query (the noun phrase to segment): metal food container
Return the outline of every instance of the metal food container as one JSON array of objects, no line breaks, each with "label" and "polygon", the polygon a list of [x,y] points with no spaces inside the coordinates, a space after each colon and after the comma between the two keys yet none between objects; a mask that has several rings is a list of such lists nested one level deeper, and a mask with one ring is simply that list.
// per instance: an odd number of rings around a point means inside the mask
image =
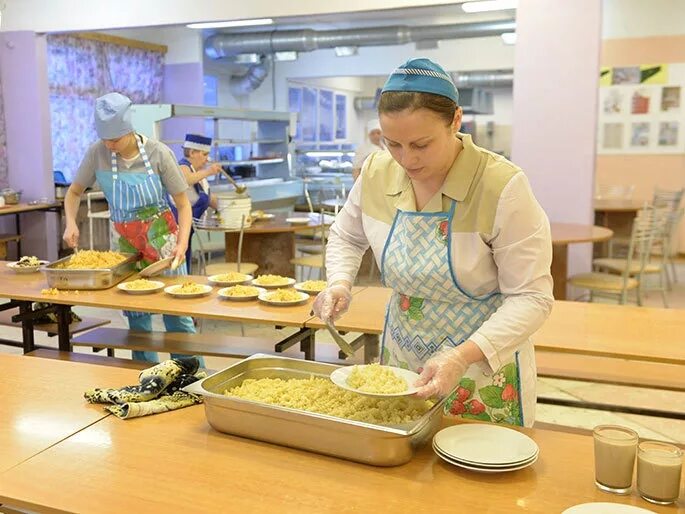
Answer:
[{"label": "metal food container", "polygon": [[60,264],[67,262],[72,256],[68,256],[53,262],[41,268],[47,279],[48,287],[64,290],[94,290],[110,288],[123,280],[135,272],[135,264],[138,259],[137,254],[121,254],[127,256],[126,260],[111,268],[91,269],[67,269],[59,268]]},{"label": "metal food container", "polygon": [[411,460],[416,449],[431,440],[441,424],[444,400],[439,401],[425,414],[414,422],[401,425],[384,426],[349,420],[336,417],[230,397],[223,394],[224,390],[240,385],[245,379],[276,378],[308,378],[312,375],[326,379],[339,366],[311,361],[260,354],[256,354],[213,375],[187,386],[183,390],[203,397],[206,417],[210,425],[218,431],[234,435],[338,457],[358,462],[380,466],[394,466],[403,464]]}]

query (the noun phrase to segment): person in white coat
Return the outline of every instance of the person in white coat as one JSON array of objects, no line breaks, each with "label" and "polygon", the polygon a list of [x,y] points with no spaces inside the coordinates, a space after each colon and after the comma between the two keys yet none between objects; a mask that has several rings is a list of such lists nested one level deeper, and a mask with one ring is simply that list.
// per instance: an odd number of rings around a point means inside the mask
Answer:
[{"label": "person in white coat", "polygon": [[378,110],[387,151],[374,152],[365,160],[360,180],[356,181],[344,206],[331,228],[326,253],[327,288],[316,297],[313,311],[321,318],[334,320],[347,310],[352,299],[351,290],[363,254],[370,245],[380,269],[383,283],[394,290],[387,311],[381,349],[381,363],[410,369],[420,373],[417,384],[419,397],[449,396],[444,409],[452,415],[492,422],[531,426],[534,422],[536,375],[534,350],[530,337],[548,317],[553,304],[551,266],[552,249],[549,223],[522,170],[504,158],[475,145],[470,136],[459,132],[463,113],[458,104],[458,92],[449,75],[439,65],[427,59],[412,59],[392,72],[383,89]]},{"label": "person in white coat", "polygon": [[372,153],[385,148],[383,141],[380,123],[378,119],[375,118],[366,123],[367,136],[368,140],[356,148],[352,171],[355,182],[359,176],[363,164],[366,158]]}]

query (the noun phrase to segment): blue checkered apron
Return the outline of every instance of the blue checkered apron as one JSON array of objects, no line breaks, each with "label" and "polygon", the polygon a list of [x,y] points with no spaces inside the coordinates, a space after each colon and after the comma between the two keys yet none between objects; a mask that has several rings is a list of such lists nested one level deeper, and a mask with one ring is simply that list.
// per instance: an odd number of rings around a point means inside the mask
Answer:
[{"label": "blue checkered apron", "polygon": [[[386,242],[382,258],[382,281],[394,291],[388,306],[382,342],[381,363],[418,371],[431,356],[444,347],[455,347],[467,340],[503,304],[503,296],[497,291],[481,296],[473,296],[461,286],[452,264],[451,227],[456,207],[455,201],[448,212],[428,213],[398,210]],[[480,365],[471,365],[446,404],[445,411],[454,415],[479,420],[523,425],[518,351],[511,362],[504,363],[500,369],[487,374]]]}]

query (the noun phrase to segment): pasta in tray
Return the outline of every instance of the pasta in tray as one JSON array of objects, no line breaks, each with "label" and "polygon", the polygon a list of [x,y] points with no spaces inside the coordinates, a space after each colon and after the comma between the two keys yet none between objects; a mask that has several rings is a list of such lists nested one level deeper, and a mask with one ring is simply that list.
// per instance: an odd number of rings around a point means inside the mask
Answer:
[{"label": "pasta in tray", "polygon": [[398,376],[389,369],[379,364],[376,363],[364,366],[353,366],[352,371],[347,379],[347,385],[362,392],[386,394],[401,393],[408,389],[407,381],[403,378]]},{"label": "pasta in tray", "polygon": [[298,291],[291,289],[278,289],[278,290],[265,294],[265,300],[273,302],[293,302],[302,300],[302,297]]},{"label": "pasta in tray", "polygon": [[59,264],[57,267],[63,269],[107,269],[115,266],[127,259],[127,256],[117,252],[107,251],[85,250],[81,250],[74,253],[69,260]]},{"label": "pasta in tray", "polygon": [[286,285],[290,282],[290,278],[277,275],[270,274],[266,274],[260,276],[253,281],[254,284],[267,286],[271,286]]},{"label": "pasta in tray", "polygon": [[375,398],[361,395],[341,389],[328,380],[316,377],[305,379],[284,379],[276,378],[246,379],[240,385],[225,391],[225,395],[263,403],[275,405],[369,423],[383,425],[408,423],[417,420],[433,406],[432,402],[415,398]]}]

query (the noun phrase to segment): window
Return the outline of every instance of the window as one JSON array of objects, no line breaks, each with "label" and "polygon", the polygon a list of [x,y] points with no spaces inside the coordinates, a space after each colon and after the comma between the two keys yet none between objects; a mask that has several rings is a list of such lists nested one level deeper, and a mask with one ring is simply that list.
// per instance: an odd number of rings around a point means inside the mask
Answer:
[{"label": "window", "polygon": [[288,90],[288,101],[289,111],[298,114],[294,139],[296,142],[305,143],[332,143],[347,139],[347,95],[327,89],[305,86],[289,85]]}]

